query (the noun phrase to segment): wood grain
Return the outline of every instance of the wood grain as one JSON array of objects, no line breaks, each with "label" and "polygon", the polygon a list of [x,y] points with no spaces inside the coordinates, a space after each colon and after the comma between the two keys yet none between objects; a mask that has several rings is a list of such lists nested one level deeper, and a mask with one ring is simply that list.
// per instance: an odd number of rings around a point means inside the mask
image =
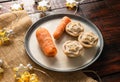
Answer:
[{"label": "wood grain", "polygon": [[120,19],[119,10],[120,6],[117,5],[120,5],[120,1],[106,0],[105,1],[93,2],[94,3],[84,4],[80,6],[80,7],[84,16],[88,18],[97,25],[101,32],[102,32],[104,39],[104,49],[100,57],[94,64],[87,68],[88,69],[94,70],[98,72],[98,74],[102,76],[112,74],[119,72],[120,72],[120,62],[119,64],[120,60],[120,22],[119,24]]}]

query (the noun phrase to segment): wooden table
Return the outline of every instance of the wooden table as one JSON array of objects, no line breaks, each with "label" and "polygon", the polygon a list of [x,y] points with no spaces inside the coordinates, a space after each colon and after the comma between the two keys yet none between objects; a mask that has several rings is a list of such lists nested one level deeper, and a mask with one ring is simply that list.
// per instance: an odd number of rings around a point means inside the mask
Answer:
[{"label": "wooden table", "polygon": [[[93,23],[97,25],[97,26],[100,30],[102,33],[104,40],[104,48],[102,53],[98,60],[90,66],[85,69],[87,69],[96,71],[100,76],[101,77],[103,82],[120,82],[120,0],[85,0],[80,6],[79,4],[79,9],[77,14],[79,17],[79,15],[87,18],[93,22]],[[55,13],[72,13],[75,11],[73,10],[67,10],[65,7],[65,0],[52,0],[52,9],[55,9],[51,11]],[[5,10],[5,8],[0,11],[1,14],[9,11],[9,7],[11,4],[11,2],[3,2],[5,3],[0,3],[0,5],[2,5],[7,8]]]}]

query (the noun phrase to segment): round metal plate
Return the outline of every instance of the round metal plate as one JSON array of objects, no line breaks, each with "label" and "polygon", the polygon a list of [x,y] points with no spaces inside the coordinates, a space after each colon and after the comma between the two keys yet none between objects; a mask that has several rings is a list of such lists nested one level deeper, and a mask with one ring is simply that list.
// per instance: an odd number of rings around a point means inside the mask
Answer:
[{"label": "round metal plate", "polygon": [[[43,67],[50,70],[62,72],[69,72],[78,70],[83,69],[87,67],[97,60],[101,53],[103,49],[103,38],[101,33],[97,27],[91,22],[87,19],[82,17],[69,14],[57,14],[53,15],[47,16],[39,20],[34,24],[31,27],[27,32],[25,38],[25,47],[27,52],[29,56],[34,62]],[[87,32],[91,31],[96,34],[99,38],[99,40],[97,46],[92,48],[86,49],[85,50],[85,54],[82,56],[74,58],[70,58],[65,55],[62,50],[62,46],[65,41],[70,40],[77,40],[77,38],[73,38],[73,37],[64,32],[64,33],[59,40],[55,40],[52,35],[56,28],[59,23],[64,16],[67,16],[71,18],[73,22],[74,21],[77,21],[81,23],[84,27],[86,33]],[[43,52],[41,50],[37,41],[36,36],[36,29],[42,27],[43,27],[47,29],[50,33],[52,37],[54,42],[55,42],[58,52],[56,56],[54,57],[49,57],[45,56]]]}]

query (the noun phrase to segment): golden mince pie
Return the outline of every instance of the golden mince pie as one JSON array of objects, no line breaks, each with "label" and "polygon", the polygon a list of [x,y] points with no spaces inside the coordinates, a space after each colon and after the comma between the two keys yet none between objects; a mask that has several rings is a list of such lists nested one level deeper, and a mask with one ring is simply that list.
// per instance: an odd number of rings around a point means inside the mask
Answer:
[{"label": "golden mince pie", "polygon": [[83,26],[78,22],[71,22],[67,24],[66,28],[66,32],[70,35],[76,37],[80,35],[84,30]]},{"label": "golden mince pie", "polygon": [[86,32],[88,33],[81,33],[83,34],[79,35],[78,40],[81,44],[82,45],[84,45],[82,46],[88,48],[92,47],[96,46],[96,45],[98,42],[98,38],[95,34],[91,32]]},{"label": "golden mince pie", "polygon": [[82,45],[77,41],[66,41],[63,45],[63,52],[69,57],[77,57],[84,54],[84,49]]}]

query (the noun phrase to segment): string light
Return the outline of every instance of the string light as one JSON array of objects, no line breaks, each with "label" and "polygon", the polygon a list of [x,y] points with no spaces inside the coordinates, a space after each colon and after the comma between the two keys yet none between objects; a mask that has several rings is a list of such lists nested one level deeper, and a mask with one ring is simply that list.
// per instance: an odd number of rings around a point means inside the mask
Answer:
[{"label": "string light", "polygon": [[23,5],[24,4],[18,4],[14,3],[16,4],[11,5],[10,9],[13,11],[15,11],[24,10]]},{"label": "string light", "polygon": [[77,3],[79,3],[74,0],[66,0],[66,7],[71,10],[72,9],[77,6]]},{"label": "string light", "polygon": [[34,70],[37,71],[38,71],[42,73],[51,78],[47,73],[39,69],[35,68],[30,64],[27,64],[25,67],[23,64],[19,64],[19,66],[14,68],[13,69],[15,73],[15,76],[16,82],[39,82],[40,79],[38,78],[37,74],[33,73],[30,72]]},{"label": "string light", "polygon": [[1,75],[4,71],[3,67],[2,69],[3,62],[2,58],[1,60],[0,58],[0,73]]},{"label": "string light", "polygon": [[43,0],[39,2],[38,3],[37,9],[44,12],[44,11],[48,11],[46,10],[50,9],[50,5],[48,1],[44,0]]},{"label": "string light", "polygon": [[8,31],[4,28],[0,30],[0,47],[2,45],[6,45],[10,44],[11,39],[10,38],[13,33],[13,31],[12,30],[8,30]]}]

